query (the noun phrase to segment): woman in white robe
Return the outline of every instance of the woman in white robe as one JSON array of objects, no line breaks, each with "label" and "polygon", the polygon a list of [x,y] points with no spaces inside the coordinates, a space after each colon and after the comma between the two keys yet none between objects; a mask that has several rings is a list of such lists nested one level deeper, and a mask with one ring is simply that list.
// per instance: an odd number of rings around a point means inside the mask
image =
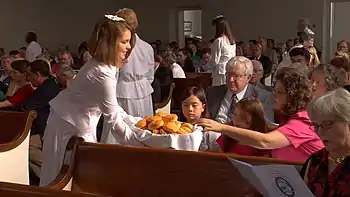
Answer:
[{"label": "woman in white robe", "polygon": [[71,82],[69,86],[50,102],[51,109],[46,128],[43,140],[43,163],[40,178],[40,185],[44,186],[50,183],[55,179],[59,172],[63,162],[66,146],[69,140],[73,136],[77,136],[81,137],[88,142],[96,142],[96,129],[100,116],[103,114],[108,123],[106,127],[112,130],[125,141],[132,141],[131,137],[130,122],[136,122],[137,118],[127,115],[122,108],[118,105],[116,97],[116,76],[117,67],[121,67],[126,58],[127,54],[131,49],[130,41],[132,36],[131,29],[123,19],[113,15],[106,15],[96,24],[89,43],[89,51],[93,58],[84,65],[77,75]]},{"label": "woman in white robe", "polygon": [[212,86],[218,86],[226,84],[226,65],[228,61],[232,58],[236,56],[236,45],[233,38],[228,22],[225,18],[221,16],[216,18],[213,22],[215,26],[216,30],[215,40],[212,46],[211,50],[211,54],[213,62],[212,80]]}]

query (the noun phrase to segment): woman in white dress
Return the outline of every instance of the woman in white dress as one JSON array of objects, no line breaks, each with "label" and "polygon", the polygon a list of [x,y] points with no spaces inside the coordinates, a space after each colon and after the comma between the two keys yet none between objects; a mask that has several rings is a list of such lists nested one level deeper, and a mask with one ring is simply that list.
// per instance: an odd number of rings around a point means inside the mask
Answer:
[{"label": "woman in white dress", "polygon": [[226,84],[226,65],[228,61],[232,58],[236,56],[236,45],[234,41],[228,21],[222,16],[220,16],[213,20],[213,25],[215,25],[216,31],[215,40],[212,46],[211,51],[213,63],[212,80],[213,78],[212,85],[217,86],[221,85]]},{"label": "woman in white dress", "polygon": [[117,69],[123,66],[131,48],[130,42],[132,37],[131,29],[127,24],[124,19],[113,15],[106,15],[96,23],[89,44],[89,51],[92,57],[82,68],[77,75],[71,82],[69,86],[50,102],[51,109],[44,136],[43,147],[43,162],[39,185],[44,186],[52,182],[56,177],[59,172],[63,162],[66,145],[72,136],[77,136],[81,137],[88,142],[96,142],[96,129],[100,116],[103,114],[108,123],[105,128],[118,132],[119,140],[129,141],[132,132],[126,122],[127,120],[133,121],[133,117],[126,114],[122,108],[118,105],[116,97],[116,73]]}]

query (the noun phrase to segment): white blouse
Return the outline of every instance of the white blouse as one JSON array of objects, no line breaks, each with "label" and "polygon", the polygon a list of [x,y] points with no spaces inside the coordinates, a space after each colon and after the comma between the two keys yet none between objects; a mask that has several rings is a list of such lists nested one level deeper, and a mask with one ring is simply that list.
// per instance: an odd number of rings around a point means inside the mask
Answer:
[{"label": "white blouse", "polygon": [[212,60],[214,61],[213,74],[225,75],[226,71],[226,65],[228,61],[232,58],[236,56],[236,44],[231,45],[230,41],[229,40],[226,36],[224,36],[217,38],[213,43],[211,52],[212,54]]},{"label": "white blouse", "polygon": [[176,63],[173,63],[171,67],[172,72],[173,76],[173,78],[186,78],[186,77],[185,73],[180,65]]},{"label": "white blouse", "polygon": [[116,88],[117,98],[123,98],[130,99],[137,98],[137,99],[146,97],[151,95],[153,91],[151,84],[154,78],[154,53],[153,49],[151,45],[141,39],[136,35],[135,45],[124,67],[120,69],[119,74],[118,84]]},{"label": "white blouse", "polygon": [[32,41],[27,47],[26,52],[26,60],[30,62],[32,62],[36,60],[38,56],[42,53],[42,49],[40,45],[36,42]]},{"label": "white blouse", "polygon": [[83,137],[92,133],[96,132],[96,127],[100,117],[103,114],[109,125],[105,126],[114,132],[118,132],[118,135],[122,135],[126,141],[130,140],[132,132],[129,126],[125,121],[132,122],[138,121],[134,117],[130,116],[118,105],[116,95],[116,75],[117,69],[116,67],[104,64],[93,59],[90,59],[81,69],[74,79],[72,79],[68,87],[59,93],[59,95],[50,102],[51,108],[65,120],[75,126],[81,133],[78,135]]}]

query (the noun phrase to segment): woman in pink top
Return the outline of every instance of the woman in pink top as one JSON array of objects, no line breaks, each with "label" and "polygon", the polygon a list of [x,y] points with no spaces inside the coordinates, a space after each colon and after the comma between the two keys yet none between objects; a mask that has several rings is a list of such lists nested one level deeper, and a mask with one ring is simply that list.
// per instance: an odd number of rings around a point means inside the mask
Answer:
[{"label": "woman in pink top", "polygon": [[306,106],[312,97],[311,84],[305,72],[299,69],[286,67],[279,70],[276,76],[276,85],[274,91],[274,105],[275,111],[282,116],[279,121],[280,125],[277,129],[267,133],[263,133],[221,124],[209,119],[201,119],[196,123],[206,128],[204,130],[219,132],[239,141],[240,144],[247,145],[259,149],[272,150],[271,153],[272,157],[285,160],[305,161],[310,155],[324,147],[322,142],[314,131],[314,129],[305,109]]}]

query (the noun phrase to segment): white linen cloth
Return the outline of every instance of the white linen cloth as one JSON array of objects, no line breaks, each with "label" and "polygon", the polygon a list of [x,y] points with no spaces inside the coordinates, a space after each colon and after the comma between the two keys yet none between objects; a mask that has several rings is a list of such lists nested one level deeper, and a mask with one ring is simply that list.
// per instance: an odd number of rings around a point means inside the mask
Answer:
[{"label": "white linen cloth", "polygon": [[154,78],[154,54],[153,49],[151,45],[141,39],[136,35],[135,41],[135,45],[129,57],[127,62],[123,68],[119,69],[119,76],[116,88],[116,94],[118,101],[118,103],[128,114],[141,117],[153,115],[153,107],[151,95],[153,91],[151,84]]},{"label": "white linen cloth", "polygon": [[163,148],[169,148],[179,150],[198,151],[203,139],[203,131],[202,127],[194,127],[194,131],[192,133],[184,134],[171,134],[165,135],[155,134],[150,131],[137,128],[136,126],[132,125],[131,128],[135,131],[134,134],[136,139],[138,139],[141,144],[146,147]]},{"label": "white linen cloth", "polygon": [[225,77],[226,71],[226,65],[228,61],[232,58],[236,56],[236,44],[231,45],[229,40],[226,36],[222,36],[222,37],[217,38],[214,42],[212,46],[211,52],[213,64],[212,78],[213,78],[212,86],[217,86],[221,85],[226,84],[226,75]]},{"label": "white linen cloth", "polygon": [[[132,133],[129,124],[135,117],[130,116],[118,105],[116,95],[116,86],[117,82],[115,77],[117,69],[113,66],[107,65],[97,61],[93,58],[85,64],[67,88],[60,92],[59,95],[50,102],[51,110],[44,136],[43,149],[43,163],[42,167],[40,185],[43,186],[52,182],[58,174],[62,164],[66,146],[70,138],[75,135],[81,137],[88,142],[96,142],[96,129],[100,116],[104,114],[106,125],[103,126],[111,132],[115,132],[121,138],[120,141],[132,143]],[[133,123],[139,119],[136,117]],[[129,122],[124,121],[126,118]]]}]

